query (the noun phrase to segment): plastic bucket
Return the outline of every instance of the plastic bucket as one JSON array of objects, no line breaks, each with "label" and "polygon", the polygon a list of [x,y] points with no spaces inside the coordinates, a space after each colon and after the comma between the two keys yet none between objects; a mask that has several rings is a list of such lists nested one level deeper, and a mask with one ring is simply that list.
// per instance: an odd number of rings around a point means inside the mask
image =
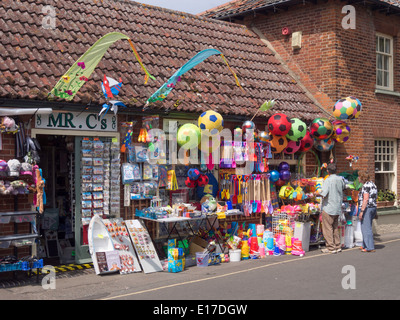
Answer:
[{"label": "plastic bucket", "polygon": [[237,262],[241,261],[241,249],[236,249],[234,250],[229,250],[229,254],[230,262]]},{"label": "plastic bucket", "polygon": [[196,252],[196,263],[198,267],[206,267],[208,266],[209,258],[209,254],[207,254],[200,252]]}]

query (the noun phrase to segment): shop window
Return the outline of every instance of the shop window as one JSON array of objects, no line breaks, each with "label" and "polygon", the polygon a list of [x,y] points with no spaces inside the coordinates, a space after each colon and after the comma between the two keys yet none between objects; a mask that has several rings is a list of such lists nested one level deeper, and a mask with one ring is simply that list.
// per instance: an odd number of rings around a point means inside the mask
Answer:
[{"label": "shop window", "polygon": [[382,89],[393,90],[393,38],[382,34],[377,34],[376,37],[376,87]]},{"label": "shop window", "polygon": [[388,189],[396,192],[397,190],[396,184],[397,178],[396,179],[397,165],[397,141],[394,139],[376,139],[375,142],[375,182],[377,186],[378,190],[384,190]]}]

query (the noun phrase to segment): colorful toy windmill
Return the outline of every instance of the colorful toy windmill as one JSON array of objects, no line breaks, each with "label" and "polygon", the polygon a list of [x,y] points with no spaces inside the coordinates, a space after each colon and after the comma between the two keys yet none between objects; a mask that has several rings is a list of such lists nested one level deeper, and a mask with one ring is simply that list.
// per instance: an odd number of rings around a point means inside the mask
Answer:
[{"label": "colorful toy windmill", "polygon": [[[120,77],[119,81],[118,83],[115,79],[105,76],[104,74],[104,78],[101,87],[104,95],[108,102],[104,104],[103,105],[99,115],[100,116],[102,115],[102,118],[107,114],[108,110],[110,110],[114,112],[116,115],[118,111],[118,107],[121,106],[126,108],[126,106],[123,102],[116,100],[109,100],[107,99],[113,98],[118,95],[120,91],[122,86],[122,81]],[[104,111],[103,115],[102,114]]]}]

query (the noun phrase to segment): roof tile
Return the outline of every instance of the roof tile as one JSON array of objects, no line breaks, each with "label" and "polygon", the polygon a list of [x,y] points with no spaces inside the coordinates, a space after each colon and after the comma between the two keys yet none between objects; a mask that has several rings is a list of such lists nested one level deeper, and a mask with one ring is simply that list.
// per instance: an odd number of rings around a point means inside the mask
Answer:
[{"label": "roof tile", "polygon": [[[141,108],[149,97],[181,66],[201,50],[213,47],[222,52],[242,84],[245,92],[236,86],[233,76],[220,57],[212,56],[185,74],[172,92],[164,101],[152,104],[150,108],[156,111],[173,109],[188,112],[201,112],[210,108],[225,114],[251,116],[266,99],[276,99],[280,108],[288,111],[288,115],[311,119],[321,113],[282,67],[271,52],[253,32],[242,26],[124,0],[120,1],[67,0],[52,2],[56,9],[56,30],[45,29],[40,25],[43,18],[42,7],[48,3],[44,0],[2,0],[0,4],[0,46],[5,47],[0,52],[0,83],[2,87],[0,98],[31,99],[45,100],[48,92],[77,59],[96,41],[105,34],[116,31],[130,36],[145,66],[156,79],[143,84],[144,75],[127,42],[121,41],[113,44],[95,70],[90,79],[79,91],[71,103],[83,103],[91,101],[101,105],[104,100],[101,93],[100,84],[104,74],[123,79],[123,86],[119,98],[127,103],[128,108]],[[266,116],[273,114],[267,111]]]}]

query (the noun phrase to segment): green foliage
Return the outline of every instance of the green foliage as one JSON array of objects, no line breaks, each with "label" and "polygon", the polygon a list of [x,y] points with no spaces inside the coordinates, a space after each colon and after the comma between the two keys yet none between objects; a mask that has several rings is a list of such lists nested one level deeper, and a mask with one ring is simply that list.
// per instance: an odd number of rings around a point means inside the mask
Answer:
[{"label": "green foliage", "polygon": [[358,177],[353,181],[353,183],[348,185],[349,188],[353,190],[357,190],[357,191],[361,189],[363,185],[359,180]]}]

